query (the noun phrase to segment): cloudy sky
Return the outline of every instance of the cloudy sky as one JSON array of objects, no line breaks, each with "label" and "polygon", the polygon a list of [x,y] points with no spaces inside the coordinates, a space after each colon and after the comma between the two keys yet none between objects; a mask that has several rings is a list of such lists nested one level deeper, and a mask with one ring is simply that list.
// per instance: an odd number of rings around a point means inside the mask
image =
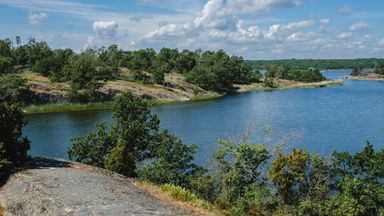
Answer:
[{"label": "cloudy sky", "polygon": [[88,46],[96,47],[116,43],[122,48],[130,50],[151,47],[157,49],[164,47],[211,50],[223,49],[231,54],[241,55],[248,59],[314,58],[346,58],[369,57],[384,57],[384,0],[216,0],[104,0],[84,1],[32,0],[0,0],[0,38],[13,38],[17,35],[21,36],[25,42],[30,37],[46,41],[54,48],[70,47],[76,50],[81,50]]}]

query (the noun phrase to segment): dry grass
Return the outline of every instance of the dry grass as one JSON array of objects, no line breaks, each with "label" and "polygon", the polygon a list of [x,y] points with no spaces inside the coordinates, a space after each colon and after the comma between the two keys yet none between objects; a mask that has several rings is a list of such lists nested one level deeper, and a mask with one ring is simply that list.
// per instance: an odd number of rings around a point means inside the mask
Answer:
[{"label": "dry grass", "polygon": [[5,210],[2,204],[0,202],[0,216],[4,216],[5,214]]},{"label": "dry grass", "polygon": [[265,87],[264,87],[262,83],[254,83],[247,85],[236,85],[234,86],[239,88],[238,92],[240,93],[247,92],[255,91],[276,90],[292,89],[297,88],[316,88],[329,86],[342,85],[344,82],[341,80],[329,80],[318,82],[311,83],[307,83],[289,80],[275,80],[275,83],[279,86],[275,88]]},{"label": "dry grass", "polygon": [[155,186],[149,183],[141,182],[137,182],[137,186],[147,191],[153,196],[158,199],[162,201],[170,204],[175,205],[188,210],[191,211],[197,215],[204,216],[208,216],[223,215],[222,213],[212,207],[211,208],[210,210],[208,206],[203,206],[202,202],[205,202],[203,201],[183,201],[178,199],[174,197],[170,191],[166,191],[161,188],[162,187]]}]

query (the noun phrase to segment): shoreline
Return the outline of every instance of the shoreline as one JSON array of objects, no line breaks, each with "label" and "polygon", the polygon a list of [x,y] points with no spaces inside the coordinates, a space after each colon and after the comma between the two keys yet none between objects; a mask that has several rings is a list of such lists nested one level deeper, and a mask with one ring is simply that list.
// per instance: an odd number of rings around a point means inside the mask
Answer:
[{"label": "shoreline", "polygon": [[384,76],[354,76],[348,75],[350,76],[345,76],[344,79],[351,80],[372,81],[384,81]]},{"label": "shoreline", "polygon": [[[102,110],[111,110],[113,106],[114,101],[108,101],[106,102],[84,103],[58,103],[48,104],[34,105],[30,105],[23,107],[22,111],[24,115],[43,114],[49,113],[70,112],[95,111]],[[234,95],[250,92],[262,91],[285,90],[293,89],[314,88],[319,88],[333,86],[343,85],[344,81],[340,80],[329,80],[325,81],[312,83],[300,83],[294,84],[290,86],[284,86],[275,88],[265,87],[252,87],[252,85],[248,88],[240,88]],[[208,93],[201,95],[191,97],[187,100],[161,99],[152,100],[151,102],[154,107],[159,106],[176,103],[184,103],[200,101],[218,99],[230,94],[222,94],[215,92],[208,92]]]}]

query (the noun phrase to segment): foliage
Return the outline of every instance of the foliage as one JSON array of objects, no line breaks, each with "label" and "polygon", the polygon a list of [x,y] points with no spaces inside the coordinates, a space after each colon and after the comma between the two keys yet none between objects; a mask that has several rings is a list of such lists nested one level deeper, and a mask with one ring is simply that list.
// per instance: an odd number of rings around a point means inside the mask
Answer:
[{"label": "foliage", "polygon": [[281,153],[273,160],[272,165],[269,171],[269,177],[274,185],[277,187],[278,194],[282,201],[282,204],[290,204],[295,203],[300,195],[300,191],[303,190],[304,185],[303,184],[306,179],[306,171],[310,160],[310,156],[307,151],[294,149],[290,155],[285,155]]},{"label": "foliage", "polygon": [[102,99],[102,94],[97,90],[101,87],[101,83],[97,82],[97,73],[95,65],[94,56],[90,53],[83,53],[70,61],[70,63],[64,67],[64,71],[68,71],[67,74],[70,74],[71,86],[68,96],[71,101],[78,102],[94,102],[98,100]]},{"label": "foliage", "polygon": [[26,137],[22,137],[22,128],[25,124],[19,105],[7,100],[6,97],[3,96],[4,92],[0,91],[0,179],[5,177],[11,170],[14,166],[18,166],[24,163],[24,161],[28,159],[27,152],[29,150],[30,142]]},{"label": "foliage", "polygon": [[219,186],[219,191],[218,201],[230,208],[238,209],[240,204],[243,212],[251,208],[251,202],[243,200],[245,196],[255,197],[261,194],[256,195],[258,189],[262,188],[264,183],[261,176],[262,172],[262,166],[266,164],[267,161],[271,156],[269,152],[265,146],[256,144],[250,144],[242,143],[238,144],[225,140],[219,140],[220,147],[215,153],[213,162],[214,166],[217,170],[216,172],[218,176]]},{"label": "foliage", "polygon": [[110,136],[106,130],[105,126],[101,124],[97,124],[97,133],[91,132],[83,137],[79,137],[72,139],[74,143],[72,147],[68,150],[68,158],[86,164],[98,167],[104,168],[104,164],[106,159],[107,154],[110,152],[114,142],[114,138]]},{"label": "foliage", "polygon": [[[84,163],[105,168],[125,175],[131,177],[135,177],[139,174],[144,179],[158,183],[172,183],[187,186],[190,177],[200,168],[191,162],[193,159],[196,147],[183,145],[179,139],[165,131],[159,132],[159,119],[150,113],[150,108],[149,103],[133,96],[131,93],[126,93],[116,99],[113,111],[113,118],[115,122],[108,133],[103,125],[98,125],[98,133],[90,133],[84,137],[75,138],[73,146],[69,149],[68,154],[70,159]],[[146,164],[137,169],[138,165],[148,159]]]},{"label": "foliage", "polygon": [[19,76],[11,74],[7,75],[0,76],[0,100],[2,101],[6,101],[14,103],[19,103],[23,105],[38,101],[37,97],[34,94],[30,89],[25,80],[21,79]]},{"label": "foliage", "polygon": [[163,184],[159,187],[161,187],[161,189],[170,193],[172,197],[173,197],[181,201],[192,202],[193,202],[199,199],[198,198],[197,196],[186,189],[182,187],[176,185],[170,184]]},{"label": "foliage", "polygon": [[201,54],[198,59],[199,59],[198,63],[191,72],[187,74],[187,81],[198,85],[204,89],[213,91],[222,92],[234,92],[235,90],[232,84],[239,83],[248,83],[258,81],[259,76],[259,72],[251,70],[253,69],[245,64],[242,58],[236,57],[237,56],[230,57],[222,50],[218,50],[220,51],[214,52],[208,51]]},{"label": "foliage", "polygon": [[199,167],[192,163],[196,149],[196,145],[188,146],[184,145],[176,136],[172,135],[166,130],[156,136],[151,148],[152,154],[151,160],[138,170],[140,178],[154,183],[159,184],[169,183],[185,187],[189,187],[189,178],[191,178],[195,175],[196,171]]},{"label": "foliage", "polygon": [[354,67],[350,75],[353,76],[357,76],[362,75],[362,73],[359,65],[358,65],[354,66]]},{"label": "foliage", "polygon": [[382,64],[378,67],[376,68],[375,72],[379,74],[384,75],[384,63]]},{"label": "foliage", "polygon": [[326,79],[325,78],[318,69],[310,68],[304,70],[293,68],[291,68],[285,65],[269,65],[266,72],[265,76],[271,78],[276,78],[280,79],[293,80],[303,82],[318,82],[323,81]]},{"label": "foliage", "polygon": [[11,62],[11,58],[2,56],[0,56],[0,75],[5,74],[11,73],[13,70],[13,66]]},{"label": "foliage", "polygon": [[314,68],[319,70],[330,69],[354,69],[355,65],[359,65],[363,68],[369,68],[373,69],[378,67],[379,65],[384,64],[384,58],[361,58],[357,59],[292,59],[270,60],[249,60],[246,62],[256,69],[267,69],[271,65],[285,65],[290,68],[299,69],[305,70],[309,68]]}]

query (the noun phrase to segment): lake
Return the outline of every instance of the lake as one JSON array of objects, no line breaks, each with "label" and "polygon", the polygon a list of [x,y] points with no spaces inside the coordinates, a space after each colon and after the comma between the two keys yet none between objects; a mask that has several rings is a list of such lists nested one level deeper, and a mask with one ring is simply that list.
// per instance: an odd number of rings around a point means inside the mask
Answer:
[{"label": "lake", "polygon": [[[261,133],[263,127],[270,127],[272,132],[271,141],[273,143],[281,139],[286,139],[288,143],[287,148],[303,148],[324,155],[330,155],[334,150],[355,152],[361,150],[368,139],[377,148],[384,148],[384,82],[376,81],[359,81],[347,80],[343,86],[308,89],[299,89],[253,92],[228,96],[218,99],[206,101],[171,104],[153,108],[153,112],[159,116],[162,128],[167,129],[182,139],[185,144],[195,144],[199,147],[197,152],[196,161],[201,164],[207,163],[218,145],[216,141],[220,138],[235,139],[246,131],[250,130],[249,142],[263,142],[268,138]],[[32,141],[30,153],[34,155],[65,158],[67,150],[72,144],[69,138],[84,135],[89,131],[94,130],[96,122],[104,122],[108,125],[112,124],[111,111],[92,111],[88,112],[73,112],[30,115],[25,117],[29,124],[23,128],[23,133]],[[351,71],[325,71],[324,74],[331,79],[339,79]]]}]

